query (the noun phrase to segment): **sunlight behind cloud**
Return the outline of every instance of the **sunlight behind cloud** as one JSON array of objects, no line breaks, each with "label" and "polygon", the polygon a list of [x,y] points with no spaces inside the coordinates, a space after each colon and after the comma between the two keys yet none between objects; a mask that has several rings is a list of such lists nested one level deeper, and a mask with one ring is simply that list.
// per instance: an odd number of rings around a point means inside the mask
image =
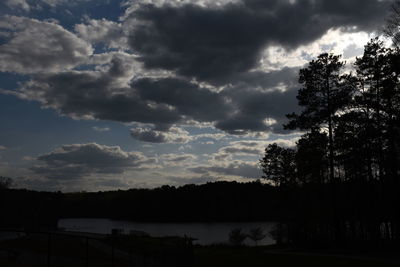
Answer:
[{"label": "sunlight behind cloud", "polygon": [[266,48],[260,61],[260,69],[264,71],[272,71],[281,69],[284,67],[302,67],[311,60],[315,59],[320,53],[324,52],[336,54],[341,54],[349,47],[354,47],[353,51],[360,52],[351,54],[351,57],[347,58],[350,62],[354,60],[355,56],[359,56],[362,54],[364,45],[372,38],[376,37],[376,33],[356,32],[345,32],[340,29],[331,29],[319,39],[312,43],[304,46],[301,46],[292,51],[288,51],[280,46],[270,46]]}]

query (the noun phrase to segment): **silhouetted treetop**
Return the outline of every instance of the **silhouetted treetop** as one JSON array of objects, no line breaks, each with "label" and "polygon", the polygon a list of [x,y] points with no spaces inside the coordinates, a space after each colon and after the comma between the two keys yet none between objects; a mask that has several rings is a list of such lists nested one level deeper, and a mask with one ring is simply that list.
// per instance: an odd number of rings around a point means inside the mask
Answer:
[{"label": "silhouetted treetop", "polygon": [[11,178],[2,176],[0,176],[0,189],[6,189],[12,186],[12,182],[13,182]]}]

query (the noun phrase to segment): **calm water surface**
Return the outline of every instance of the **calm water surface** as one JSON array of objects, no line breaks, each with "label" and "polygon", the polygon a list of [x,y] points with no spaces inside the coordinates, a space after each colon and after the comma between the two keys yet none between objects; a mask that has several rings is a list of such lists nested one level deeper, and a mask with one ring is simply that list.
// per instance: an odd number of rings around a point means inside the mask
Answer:
[{"label": "calm water surface", "polygon": [[[268,232],[272,230],[275,223],[267,222],[233,223],[149,223],[138,223],[126,221],[117,221],[106,219],[70,218],[72,219],[62,219],[58,221],[58,227],[63,228],[68,231],[87,232],[94,233],[109,234],[113,228],[123,229],[124,233],[128,233],[132,230],[145,232],[153,236],[182,236],[186,235],[198,239],[195,243],[206,245],[216,243],[227,243],[228,241],[229,232],[235,228],[241,228],[246,233],[248,233],[250,229],[261,227],[267,235],[265,239],[259,242],[259,245],[267,245],[276,243],[269,235]],[[251,240],[246,239],[245,243],[248,245],[254,245]]]}]

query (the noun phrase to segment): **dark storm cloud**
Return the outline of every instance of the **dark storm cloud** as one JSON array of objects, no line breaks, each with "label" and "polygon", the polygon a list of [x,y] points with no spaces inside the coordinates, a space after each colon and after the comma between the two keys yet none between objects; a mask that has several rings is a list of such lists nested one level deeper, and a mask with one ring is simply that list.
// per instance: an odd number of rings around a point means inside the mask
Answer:
[{"label": "dark storm cloud", "polygon": [[[133,121],[147,123],[172,123],[179,120],[179,114],[162,105],[154,106],[148,106],[146,102],[142,101],[134,92],[126,92],[119,94],[114,93],[106,87],[108,80],[104,77],[99,77],[97,73],[83,73],[72,72],[53,75],[44,75],[39,77],[29,89],[30,91],[41,90],[41,86],[49,86],[47,91],[43,92],[44,94],[40,96],[40,100],[44,106],[52,107],[69,116],[80,118],[90,117],[105,120],[111,120],[123,122],[131,122]],[[118,91],[118,88],[112,88],[113,90]]]},{"label": "dark storm cloud", "polygon": [[135,139],[146,142],[155,143],[166,143],[167,141],[166,135],[162,132],[151,129],[135,128],[137,129],[131,129],[131,136]]},{"label": "dark storm cloud", "polygon": [[[254,131],[273,131],[278,132],[282,129],[280,125],[285,119],[285,114],[294,111],[296,104],[294,85],[297,69],[285,69],[268,73],[257,72],[242,76],[235,86],[228,86],[218,93],[183,79],[173,78],[140,78],[132,80],[130,85],[127,84],[130,78],[132,65],[127,63],[131,59],[117,53],[110,60],[109,66],[100,71],[70,71],[58,73],[38,74],[30,81],[25,83],[16,91],[3,91],[3,93],[14,94],[24,99],[39,101],[43,107],[52,108],[65,115],[75,118],[110,120],[124,122],[137,122],[151,124],[156,128],[149,127],[132,129],[131,134],[133,138],[143,141],[157,143],[185,143],[190,141],[189,134],[181,129],[170,126],[187,121],[214,123],[218,129],[234,134],[243,134]],[[277,121],[277,125],[269,125],[264,121],[268,118]],[[284,91],[277,90],[281,85],[288,90]]]},{"label": "dark storm cloud", "polygon": [[380,25],[387,9],[387,1],[371,0],[341,1],[322,0],[272,1],[260,1],[251,0],[236,4],[229,4],[221,8],[207,8],[196,5],[171,6],[167,5],[159,7],[151,5],[143,6],[131,14],[131,18],[142,23],[136,24],[128,41],[133,50],[138,52],[146,67],[150,68],[172,70],[181,75],[216,84],[226,84],[236,75],[245,73],[258,65],[261,51],[270,44],[279,45],[289,49],[312,42],[332,28],[342,28],[350,30],[374,30]]},{"label": "dark storm cloud", "polygon": [[37,174],[39,174],[49,178],[70,179],[77,179],[90,174],[118,174],[132,168],[137,168],[141,167],[145,164],[154,162],[154,159],[147,158],[141,152],[128,152],[124,151],[118,146],[107,146],[94,143],[90,143],[88,144],[81,144],[65,145],[47,154],[41,155],[36,159],[42,163],[34,166],[30,169]]},{"label": "dark storm cloud", "polygon": [[[223,120],[217,121],[216,126],[217,128],[232,134],[242,134],[254,131],[272,131],[278,133],[283,131],[282,124],[286,122],[286,118],[285,115],[298,109],[296,97],[297,91],[297,87],[289,88],[285,91],[274,90],[272,91],[261,91],[248,88],[236,87],[227,90],[224,93],[230,97],[236,108],[236,112]],[[266,119],[272,120],[269,124]]]},{"label": "dark storm cloud", "polygon": [[[220,7],[205,7],[187,4],[173,6],[166,4],[161,6],[141,5],[127,17],[118,23],[104,20],[86,20],[87,24],[76,25],[75,29],[78,35],[67,31],[55,23],[23,18],[9,17],[3,24],[14,32],[8,36],[9,42],[0,47],[0,58],[5,58],[0,64],[0,70],[34,74],[29,82],[23,83],[18,90],[1,92],[40,102],[43,107],[55,109],[61,114],[80,119],[95,119],[144,123],[147,127],[132,129],[131,136],[137,140],[159,143],[184,143],[190,140],[186,134],[171,133],[170,129],[180,124],[192,122],[213,124],[216,128],[232,134],[246,134],[252,132],[282,132],[282,124],[286,121],[285,114],[298,110],[296,97],[298,86],[297,82],[298,68],[284,68],[278,71],[263,72],[259,67],[262,51],[269,45],[278,45],[290,50],[302,44],[310,43],[330,29],[342,27],[346,30],[373,30],[383,16],[387,3],[379,0],[333,1],[324,0],[270,1],[245,0],[238,3],[233,3]],[[111,47],[124,47],[126,40],[124,34],[130,30],[129,44],[135,55],[119,52],[91,55],[92,46],[80,38],[96,43],[104,43]],[[44,31],[43,38],[30,42],[34,33]],[[64,46],[63,53],[57,53],[57,49]],[[94,69],[86,70],[90,64],[95,64]],[[24,26],[15,26],[20,19]],[[67,70],[79,66],[81,70]],[[145,69],[136,60],[142,61]]]},{"label": "dark storm cloud", "polygon": [[162,104],[156,105],[157,104],[150,105],[145,101],[142,100],[135,90],[120,84],[120,79],[124,79],[131,74],[126,72],[132,68],[130,64],[125,65],[125,60],[117,56],[111,60],[109,68],[103,71],[71,71],[52,74],[45,74],[35,75],[33,79],[25,84],[16,92],[5,92],[11,94],[15,94],[21,98],[39,101],[45,107],[53,108],[62,114],[77,118],[86,118],[119,121],[122,122],[136,122],[162,124],[171,124],[180,120],[180,114],[173,110]]},{"label": "dark storm cloud", "polygon": [[[297,104],[296,98],[297,90],[295,84],[298,68],[284,68],[284,69],[267,73],[253,72],[236,77],[236,86],[230,86],[217,93],[188,82],[184,79],[170,78],[155,79],[147,78],[139,79],[132,82],[131,86],[137,90],[143,100],[152,101],[158,104],[170,105],[184,118],[188,118],[200,122],[216,122],[217,128],[232,134],[244,134],[254,131],[269,131],[282,132],[281,124],[286,121],[285,114],[295,111]],[[165,142],[162,132],[141,131],[133,134],[138,138],[142,137],[146,141]],[[269,117],[277,123],[269,125],[264,121]],[[283,85],[282,91],[276,88]]]},{"label": "dark storm cloud", "polygon": [[166,104],[173,107],[182,115],[200,122],[208,122],[223,118],[231,112],[231,108],[224,98],[223,95],[198,86],[181,79],[171,78],[155,79],[143,78],[132,82],[132,87],[137,89],[142,99],[154,102],[160,104]]},{"label": "dark storm cloud", "polygon": [[272,89],[277,86],[282,85],[288,87],[299,86],[297,81],[299,68],[293,67],[295,68],[284,67],[283,69],[266,72],[260,71],[252,71],[240,74],[230,78],[230,83],[234,85],[241,85],[248,88],[257,88],[257,87],[265,89]]}]

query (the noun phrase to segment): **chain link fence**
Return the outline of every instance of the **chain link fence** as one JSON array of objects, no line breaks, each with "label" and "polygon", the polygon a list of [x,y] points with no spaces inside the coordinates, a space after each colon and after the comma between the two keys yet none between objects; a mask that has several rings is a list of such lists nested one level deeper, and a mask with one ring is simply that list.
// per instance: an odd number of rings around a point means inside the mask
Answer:
[{"label": "chain link fence", "polygon": [[145,236],[123,235],[106,235],[87,233],[64,232],[60,231],[38,232],[10,229],[0,229],[0,266],[3,266],[2,262],[15,264],[11,266],[54,267],[74,266],[79,267],[151,267],[184,267],[191,266],[193,262],[193,250],[190,239],[177,237],[156,238]]}]

